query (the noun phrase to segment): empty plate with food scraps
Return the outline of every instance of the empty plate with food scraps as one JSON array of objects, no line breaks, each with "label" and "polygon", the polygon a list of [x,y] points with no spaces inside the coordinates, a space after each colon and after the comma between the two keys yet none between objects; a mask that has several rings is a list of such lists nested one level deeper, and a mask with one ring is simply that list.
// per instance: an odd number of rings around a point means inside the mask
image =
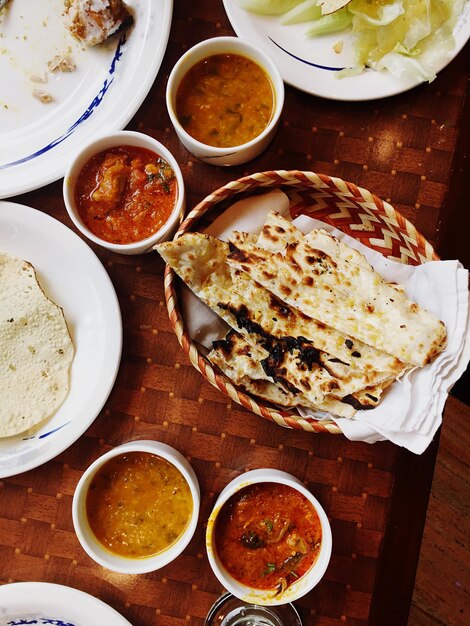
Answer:
[{"label": "empty plate with food scraps", "polygon": [[172,0],[155,0],[151,3],[115,0],[34,0],[10,0],[0,11],[0,74],[2,78],[2,89],[0,95],[0,197],[8,197],[40,187],[63,176],[67,164],[84,140],[104,131],[122,129],[137,110],[154,82],[166,49],[172,14]]},{"label": "empty plate with food scraps", "polygon": [[[282,425],[314,431],[340,432],[333,419],[371,416],[388,418],[391,398],[412,410],[410,414],[399,409],[396,420],[410,419],[408,423],[392,425],[413,432],[422,416],[412,412],[421,404],[410,393],[410,384],[401,387],[400,378],[416,376],[437,395],[446,389],[443,371],[460,356],[465,336],[463,329],[454,333],[455,327],[442,308],[437,294],[445,281],[436,282],[436,273],[451,271],[453,280],[457,275],[458,262],[425,264],[415,270],[401,263],[416,265],[437,258],[431,246],[403,217],[368,191],[341,180],[309,172],[262,172],[234,181],[210,195],[189,214],[175,240],[155,246],[162,257],[199,299],[189,307],[185,289],[176,291],[172,271],[166,273],[166,297],[171,321],[193,364],[218,388],[251,410]],[[408,289],[407,274],[424,276],[420,283],[440,287],[417,295],[418,304],[396,283],[398,273]],[[357,239],[368,247],[376,248],[379,254],[363,248],[388,278],[383,278],[357,248]],[[355,239],[349,244],[324,229],[323,224],[336,226]],[[210,211],[210,218],[220,214],[209,226],[199,218]],[[455,309],[459,298],[452,293],[446,307]],[[429,429],[437,428],[440,406],[433,407],[435,419]],[[465,327],[466,306],[457,312]],[[284,201],[264,192],[271,187]],[[310,226],[311,218],[317,218],[319,226]],[[227,206],[237,196],[245,199]],[[449,347],[446,327],[441,318],[449,325]],[[276,205],[279,212],[270,211]]]},{"label": "empty plate with food scraps", "polygon": [[114,383],[121,356],[122,330],[120,311],[115,291],[106,271],[91,249],[74,233],[58,221],[41,212],[19,204],[0,202],[0,290],[2,297],[0,308],[0,398],[0,477],[10,476],[36,467],[56,456],[75,441],[88,427],[99,413]]}]

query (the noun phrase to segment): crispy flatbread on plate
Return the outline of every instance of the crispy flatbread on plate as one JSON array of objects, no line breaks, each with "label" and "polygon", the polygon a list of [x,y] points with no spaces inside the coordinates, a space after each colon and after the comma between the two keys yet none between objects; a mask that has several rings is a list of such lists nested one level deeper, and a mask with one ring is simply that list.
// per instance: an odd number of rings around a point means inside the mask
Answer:
[{"label": "crispy flatbread on plate", "polygon": [[37,280],[33,265],[4,253],[0,256],[0,438],[18,434],[27,430],[53,415],[63,402],[69,391],[69,370],[75,352],[62,309],[46,297]]}]

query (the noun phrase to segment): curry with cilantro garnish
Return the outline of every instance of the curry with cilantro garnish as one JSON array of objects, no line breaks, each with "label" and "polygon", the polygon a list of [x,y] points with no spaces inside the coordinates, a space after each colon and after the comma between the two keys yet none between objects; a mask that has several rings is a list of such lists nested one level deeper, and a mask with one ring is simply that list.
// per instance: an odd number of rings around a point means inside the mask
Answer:
[{"label": "curry with cilantro garnish", "polygon": [[162,157],[148,149],[132,146],[117,146],[95,155],[85,164],[78,177],[75,187],[75,201],[80,216],[87,227],[97,236],[106,241],[117,244],[127,244],[143,240],[155,233],[166,223],[175,206],[178,192],[177,183],[173,169]]},{"label": "curry with cilantro garnish", "polygon": [[295,489],[286,485],[274,483],[258,483],[242,489],[229,499],[222,508],[217,518],[215,529],[215,545],[218,556],[225,569],[239,582],[255,589],[275,589],[281,593],[310,569],[317,559],[320,549],[322,536],[320,520],[313,506],[305,496]]}]

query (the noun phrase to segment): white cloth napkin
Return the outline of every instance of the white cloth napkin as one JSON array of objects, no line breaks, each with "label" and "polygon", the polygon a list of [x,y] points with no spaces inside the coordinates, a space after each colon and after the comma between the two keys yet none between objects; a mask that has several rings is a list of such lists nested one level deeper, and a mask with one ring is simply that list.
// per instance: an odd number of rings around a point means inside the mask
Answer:
[{"label": "white cloth napkin", "polygon": [[[448,344],[445,350],[429,365],[411,370],[399,381],[390,386],[383,394],[381,402],[374,410],[358,411],[353,419],[331,417],[349,439],[371,442],[387,439],[418,454],[422,453],[428,446],[442,421],[442,414],[448,393],[453,385],[464,372],[470,359],[468,271],[457,261],[446,261],[430,262],[417,266],[411,266],[388,260],[380,254],[338,230],[317,220],[302,216],[292,221],[304,234],[315,228],[323,228],[363,254],[375,269],[385,280],[403,285],[407,296],[435,315],[445,323],[448,335]],[[302,411],[307,416],[309,411]]]},{"label": "white cloth napkin", "polygon": [[[341,418],[301,409],[300,414],[320,419],[329,417],[336,422],[347,438],[372,443],[381,440],[389,440],[418,454],[422,453],[430,443],[442,420],[442,413],[448,392],[465,370],[470,359],[468,271],[457,261],[430,262],[419,266],[411,266],[388,260],[382,255],[325,223],[306,216],[301,216],[293,220],[293,224],[305,234],[314,228],[323,228],[362,253],[385,280],[403,285],[408,297],[435,315],[445,323],[448,335],[448,346],[430,365],[412,370],[386,390],[379,405],[374,410],[358,411],[353,419]],[[234,230],[259,233],[270,209],[289,216],[289,199],[282,191],[276,190],[259,196],[255,196],[236,202],[204,231],[223,240]],[[182,309],[189,335],[196,341],[210,350],[212,341],[224,337],[229,327],[186,287],[182,295]]]}]

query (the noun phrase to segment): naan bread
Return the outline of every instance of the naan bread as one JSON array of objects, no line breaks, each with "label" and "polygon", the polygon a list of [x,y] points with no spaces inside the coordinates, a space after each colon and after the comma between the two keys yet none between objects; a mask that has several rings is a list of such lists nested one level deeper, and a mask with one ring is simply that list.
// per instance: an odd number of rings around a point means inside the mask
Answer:
[{"label": "naan bread", "polygon": [[385,283],[363,255],[321,228],[305,235],[281,215],[271,212],[260,234],[232,232],[229,245],[210,236],[197,233],[186,233],[175,241],[156,245],[159,253],[201,300],[210,307],[234,329],[224,340],[215,343],[207,358],[241,388],[280,406],[302,406],[350,418],[358,410],[374,408],[379,402],[383,391],[412,366],[425,363],[444,347],[446,336],[442,322],[407,299],[400,287]]},{"label": "naan bread", "polygon": [[233,381],[251,393],[280,406],[289,407],[301,406],[315,410],[330,412],[343,417],[352,417],[356,411],[353,406],[334,398],[326,397],[322,403],[314,403],[290,384],[288,390],[284,389],[282,384],[274,383],[263,367],[260,357],[255,348],[246,342],[244,338],[231,330],[225,339],[214,343],[214,347],[207,357],[210,362],[215,365]]},{"label": "naan bread", "polygon": [[5,254],[0,255],[0,437],[7,437],[21,433],[53,415],[63,402],[69,392],[69,370],[74,354],[74,348],[62,310],[45,296],[37,280],[33,266],[27,262]]},{"label": "naan bread", "polygon": [[[236,271],[232,277],[227,271],[226,258],[229,246],[211,237],[194,233],[187,233],[175,241],[160,244],[156,247],[164,259],[183,279],[188,286],[209,306],[223,317],[226,322],[241,334],[256,353],[256,363],[263,376],[283,386],[286,390],[294,389],[296,393],[301,392],[310,405],[317,406],[325,401],[326,396],[333,394],[338,399],[350,396],[359,390],[396,378],[403,370],[403,365],[396,359],[372,349],[304,316],[279,300],[266,290],[250,280],[247,275]],[[240,351],[236,353],[241,375],[247,374],[253,378],[258,378],[251,362],[253,356]],[[381,371],[376,368],[379,361],[388,367]],[[362,350],[363,358],[357,359],[358,350]],[[354,366],[358,360],[362,367]]]},{"label": "naan bread", "polygon": [[446,335],[444,324],[434,316],[406,298],[403,293],[383,281],[379,274],[363,262],[354,262],[355,254],[349,259],[342,255],[340,245],[338,256],[333,257],[309,244],[316,235],[311,234],[291,243],[283,250],[275,254],[246,241],[235,234],[230,238],[232,250],[227,260],[232,267],[248,273],[250,277],[286,303],[307,315],[371,346],[394,356],[406,364],[423,366],[445,347]]},{"label": "naan bread", "polygon": [[268,214],[266,222],[257,240],[256,245],[261,248],[275,252],[280,252],[284,250],[286,246],[302,238],[309,243],[312,247],[325,253],[335,259],[340,259],[344,262],[349,263],[355,263],[370,271],[374,271],[364,255],[335,237],[327,231],[323,229],[314,229],[305,235],[288,220],[278,213],[272,211]]},{"label": "naan bread", "polygon": [[[166,263],[170,265],[192,291],[217,313],[233,328],[245,335],[248,341],[252,341],[255,346],[259,344],[259,339],[267,335],[276,339],[287,337],[303,337],[312,342],[314,347],[347,365],[371,374],[378,371],[389,372],[389,375],[399,376],[403,370],[403,364],[397,359],[362,343],[306,316],[296,309],[288,306],[280,299],[272,295],[269,291],[252,281],[246,273],[230,269],[226,263],[229,250],[228,245],[208,235],[188,232],[174,241],[158,244],[156,248]],[[249,335],[258,335],[250,340]],[[372,384],[373,380],[369,379],[367,384]],[[268,352],[264,351],[265,358]]]}]

